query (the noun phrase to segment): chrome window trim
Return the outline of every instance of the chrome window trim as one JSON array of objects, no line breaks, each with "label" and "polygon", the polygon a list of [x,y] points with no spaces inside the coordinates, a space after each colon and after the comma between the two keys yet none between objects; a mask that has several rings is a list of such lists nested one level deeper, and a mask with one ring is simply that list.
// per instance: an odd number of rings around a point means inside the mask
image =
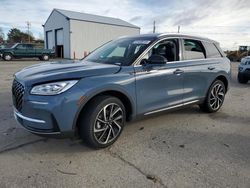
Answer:
[{"label": "chrome window trim", "polygon": [[153,48],[153,46],[164,40],[171,39],[178,39],[179,45],[179,61],[174,61],[168,62],[168,64],[173,63],[180,63],[186,61],[184,62],[195,61],[207,60],[214,59],[220,59],[225,57],[210,58],[198,59],[184,60],[183,57],[183,39],[187,39],[194,40],[203,41],[212,43],[213,42],[208,40],[202,39],[198,39],[190,37],[180,36],[173,37],[171,36],[172,37],[167,37],[161,38],[152,43],[134,62],[132,65],[132,66],[137,67],[143,66],[139,64],[143,57],[147,53]]},{"label": "chrome window trim", "polygon": [[[132,65],[133,66],[134,66],[141,65],[139,64],[142,59],[155,45],[164,40],[173,39],[178,39],[179,42],[179,37],[165,37],[167,38],[162,38],[157,40],[154,42],[145,50],[144,51],[134,62]],[[179,54],[179,60],[180,58],[180,53]],[[177,61],[172,61],[175,62],[179,62]],[[180,48],[180,46],[178,47]],[[180,51],[180,49],[178,50]]]}]

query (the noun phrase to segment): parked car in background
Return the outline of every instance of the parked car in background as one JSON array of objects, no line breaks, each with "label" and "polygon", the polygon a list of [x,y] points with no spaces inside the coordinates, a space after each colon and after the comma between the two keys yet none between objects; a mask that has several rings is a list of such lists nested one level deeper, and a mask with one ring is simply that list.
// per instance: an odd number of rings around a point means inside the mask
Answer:
[{"label": "parked car in background", "polygon": [[14,58],[39,58],[39,59],[44,61],[48,61],[51,56],[52,58],[55,54],[55,52],[53,50],[38,48],[33,44],[31,44],[17,43],[10,48],[6,48],[0,49],[0,57],[2,57],[5,61],[9,61],[13,59]]},{"label": "parked car in background", "polygon": [[62,136],[67,137],[72,136],[79,132],[81,137],[91,146],[95,148],[101,148],[106,147],[114,143],[122,132],[126,121],[164,111],[191,105],[199,105],[202,110],[209,113],[217,112],[221,107],[229,87],[230,69],[230,61],[225,56],[217,42],[209,39],[186,35],[174,34],[148,34],[131,37],[123,37],[105,44],[80,61],[69,61],[48,63],[36,65],[26,68],[15,74],[12,88],[15,117],[22,126],[32,133],[45,136]]},{"label": "parked car in background", "polygon": [[5,48],[5,45],[1,44],[0,46],[0,50],[1,49]]},{"label": "parked car in background", "polygon": [[239,83],[246,84],[250,79],[250,56],[246,56],[248,57],[242,58],[242,59],[238,69],[238,79]]}]

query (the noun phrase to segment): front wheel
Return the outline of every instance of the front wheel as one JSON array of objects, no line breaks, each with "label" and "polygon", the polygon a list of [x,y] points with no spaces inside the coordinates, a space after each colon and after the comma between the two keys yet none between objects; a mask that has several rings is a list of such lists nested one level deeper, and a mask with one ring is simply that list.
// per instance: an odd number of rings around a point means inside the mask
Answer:
[{"label": "front wheel", "polygon": [[11,61],[13,57],[12,54],[8,53],[4,53],[6,54],[3,54],[3,59],[6,61]]},{"label": "front wheel", "polygon": [[117,140],[121,133],[125,124],[126,116],[125,108],[122,102],[118,98],[110,96],[100,96],[95,98],[87,105],[85,110],[82,113],[82,117],[79,122],[80,135],[83,140],[90,146],[94,148],[104,148],[112,144]]},{"label": "front wheel", "polygon": [[210,87],[205,100],[200,106],[201,110],[202,110],[209,113],[217,112],[221,107],[224,101],[226,91],[225,86],[225,84],[220,80],[216,80]]}]

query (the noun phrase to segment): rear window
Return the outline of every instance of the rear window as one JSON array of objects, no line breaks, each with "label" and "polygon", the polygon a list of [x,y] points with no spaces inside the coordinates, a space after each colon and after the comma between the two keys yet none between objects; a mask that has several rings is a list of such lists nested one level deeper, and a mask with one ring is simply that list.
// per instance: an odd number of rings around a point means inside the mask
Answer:
[{"label": "rear window", "polygon": [[220,53],[215,45],[215,44],[208,42],[203,42],[204,45],[206,49],[206,57],[209,58],[217,58],[222,57]]},{"label": "rear window", "polygon": [[185,60],[200,59],[205,59],[205,50],[201,42],[202,41],[188,39],[184,39],[184,58]]}]

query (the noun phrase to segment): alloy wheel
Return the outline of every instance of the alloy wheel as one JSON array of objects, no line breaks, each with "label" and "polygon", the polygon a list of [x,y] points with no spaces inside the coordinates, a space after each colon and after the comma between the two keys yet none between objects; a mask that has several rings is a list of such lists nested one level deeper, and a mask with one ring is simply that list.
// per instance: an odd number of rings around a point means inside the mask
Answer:
[{"label": "alloy wheel", "polygon": [[225,90],[222,84],[218,83],[214,85],[211,91],[210,96],[209,102],[210,106],[213,110],[218,110],[221,106],[223,103],[225,94]]},{"label": "alloy wheel", "polygon": [[8,54],[4,56],[4,59],[8,61],[12,59],[11,55]]},{"label": "alloy wheel", "polygon": [[48,55],[44,55],[43,58],[44,60],[48,60],[49,58],[49,56]]},{"label": "alloy wheel", "polygon": [[122,109],[118,104],[114,103],[110,103],[103,107],[99,112],[95,120],[94,127],[93,132],[94,130],[94,136],[97,142],[101,144],[107,144],[113,141],[120,133],[121,132],[124,120],[123,110]]}]

